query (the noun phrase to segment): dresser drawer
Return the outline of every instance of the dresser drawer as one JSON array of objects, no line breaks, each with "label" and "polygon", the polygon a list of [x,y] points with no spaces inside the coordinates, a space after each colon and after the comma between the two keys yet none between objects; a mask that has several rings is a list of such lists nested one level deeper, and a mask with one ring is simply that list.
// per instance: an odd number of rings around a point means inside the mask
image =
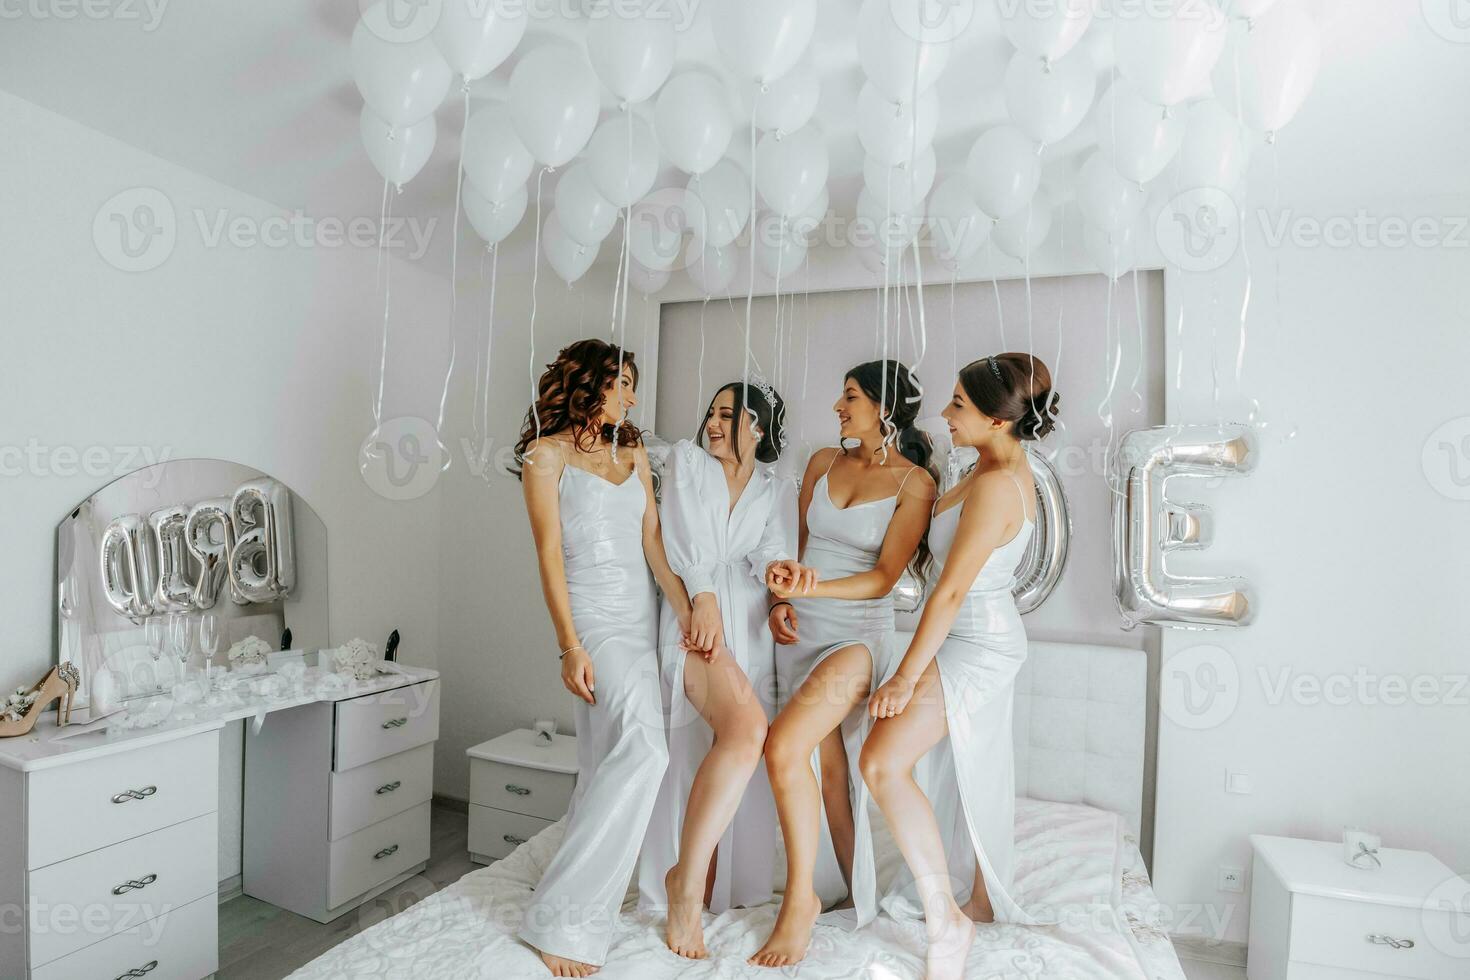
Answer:
[{"label": "dresser drawer", "polygon": [[217,815],[208,813],[195,819],[39,869],[30,875],[28,901],[33,921],[30,960],[32,964],[45,964],[114,933],[125,931],[207,895],[214,896],[217,890]]},{"label": "dresser drawer", "polygon": [[218,810],[218,732],[208,732],[140,749],[119,752],[82,762],[36,771],[28,775],[28,868],[35,869]]},{"label": "dresser drawer", "polygon": [[369,762],[402,752],[438,739],[439,686],[436,680],[336,703],[334,771],[343,772]]},{"label": "dresser drawer", "polygon": [[[1457,935],[1449,922],[1427,923],[1429,917],[1454,915],[1449,911],[1425,910],[1298,894],[1293,897],[1289,959],[1295,964],[1314,964],[1410,980],[1462,980],[1467,974],[1467,961],[1437,947],[1426,932],[1426,927],[1442,926],[1436,935]],[[1401,947],[1370,941],[1369,936],[1392,937]]]},{"label": "dresser drawer", "polygon": [[471,763],[471,803],[553,821],[566,814],[575,787],[575,775],[546,771],[477,759]]},{"label": "dresser drawer", "polygon": [[414,866],[427,860],[430,852],[430,804],[425,802],[409,810],[330,843],[328,908],[336,908]]},{"label": "dresser drawer", "polygon": [[468,847],[472,855],[498,860],[507,856],[519,846],[553,823],[547,820],[474,804],[469,806],[469,824]]},{"label": "dresser drawer", "polygon": [[31,980],[112,980],[119,977],[144,977],[148,980],[199,980],[218,970],[217,901],[214,894],[169,911],[157,918],[93,944],[33,970]]},{"label": "dresser drawer", "polygon": [[331,775],[330,824],[330,839],[335,840],[429,800],[432,794],[434,745],[430,743],[398,754]]}]

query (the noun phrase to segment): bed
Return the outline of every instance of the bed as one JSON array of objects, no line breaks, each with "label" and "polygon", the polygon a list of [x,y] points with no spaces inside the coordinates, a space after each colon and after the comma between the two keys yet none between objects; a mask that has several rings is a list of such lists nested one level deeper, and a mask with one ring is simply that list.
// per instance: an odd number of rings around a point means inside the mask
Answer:
[{"label": "bed", "polygon": [[[1058,924],[1044,926],[982,925],[966,967],[973,980],[1044,977],[1059,980],[1183,980],[1184,975],[1167,934],[1168,920],[1153,893],[1137,842],[1141,813],[1146,671],[1143,653],[1118,648],[1034,642],[1016,694],[1017,823],[1016,893],[1023,904]],[[538,879],[559,845],[562,829],[558,822],[492,866],[477,870],[392,917],[359,932],[292,975],[297,980],[408,978],[513,980],[548,976],[535,953],[513,938]],[[850,932],[833,912],[819,920],[807,958],[798,966],[777,972],[745,964],[775,922],[776,904],[706,916],[706,941],[712,956],[702,963],[680,959],[663,947],[661,916],[637,912],[635,888],[630,888],[601,978],[619,980],[788,976],[816,980],[862,977],[886,980],[921,977],[925,944],[921,923],[882,917],[862,931]],[[897,872],[902,861],[880,817],[874,819],[880,885]]]}]

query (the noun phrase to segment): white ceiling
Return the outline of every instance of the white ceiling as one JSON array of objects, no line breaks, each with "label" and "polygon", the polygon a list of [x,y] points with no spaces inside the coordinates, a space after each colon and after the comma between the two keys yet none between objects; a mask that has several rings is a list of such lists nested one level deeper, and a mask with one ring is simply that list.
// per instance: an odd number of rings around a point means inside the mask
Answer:
[{"label": "white ceiling", "polygon": [[[360,10],[355,0],[127,0],[101,5],[116,15],[97,19],[56,16],[87,5],[30,0],[7,15],[0,33],[0,88],[179,165],[288,209],[304,209],[310,216],[376,216],[383,186],[358,143],[360,101],[349,72],[348,41]],[[1278,157],[1281,185],[1289,199],[1345,203],[1434,194],[1470,196],[1470,113],[1470,47],[1437,37],[1421,14],[1421,5],[1451,0],[1283,0],[1301,4],[1324,24],[1325,58],[1318,84],[1296,121],[1281,136]],[[941,125],[936,145],[941,169],[958,166],[976,134],[1005,117],[999,82],[1011,50],[999,28],[992,0],[977,0],[977,15],[959,42],[940,81]],[[852,35],[858,0],[819,0],[820,18],[808,58],[824,84],[817,120],[832,145],[835,208],[849,207],[862,157],[851,122],[862,76]],[[440,137],[432,160],[400,197],[394,213],[445,214],[452,208],[461,106],[453,93],[439,113]],[[705,4],[679,41],[679,65],[718,69]],[[519,52],[556,35],[579,36],[582,23],[537,21]],[[502,97],[514,57],[474,90],[474,102]],[[1111,59],[1106,32],[1094,25],[1083,45],[1101,72]],[[1092,142],[1084,129],[1047,153],[1060,164]],[[750,152],[738,129],[729,154],[742,159]]]}]

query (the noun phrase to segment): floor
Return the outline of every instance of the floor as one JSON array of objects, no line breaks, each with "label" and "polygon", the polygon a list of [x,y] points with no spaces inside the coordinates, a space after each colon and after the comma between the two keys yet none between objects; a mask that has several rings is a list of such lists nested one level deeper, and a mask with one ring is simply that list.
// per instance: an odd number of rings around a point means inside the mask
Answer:
[{"label": "floor", "polygon": [[[463,812],[436,806],[431,813],[431,855],[427,870],[332,923],[322,924],[244,895],[221,905],[219,915],[220,963],[217,980],[279,980],[357,932],[403,910],[478,867],[469,860],[467,846],[467,818]],[[1245,980],[1244,969],[1193,960],[1182,960],[1187,980]]]}]

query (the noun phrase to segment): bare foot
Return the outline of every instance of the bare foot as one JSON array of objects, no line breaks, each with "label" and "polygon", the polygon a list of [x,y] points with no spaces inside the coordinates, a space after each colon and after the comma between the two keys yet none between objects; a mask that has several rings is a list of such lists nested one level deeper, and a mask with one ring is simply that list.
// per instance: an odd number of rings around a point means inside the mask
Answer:
[{"label": "bare foot", "polygon": [[592,975],[598,970],[597,966],[559,957],[549,953],[538,951],[541,958],[553,977],[566,978],[584,978]]},{"label": "bare foot", "polygon": [[850,893],[838,902],[831,906],[827,911],[849,910],[855,908],[855,903],[853,898]]},{"label": "bare foot", "polygon": [[676,863],[666,874],[665,883],[669,907],[668,912],[666,941],[669,948],[679,956],[698,960],[707,958],[708,953],[703,940],[701,888],[697,881],[692,889],[687,886],[679,872],[679,867]]},{"label": "bare foot", "polygon": [[995,922],[994,912],[987,896],[977,896],[970,899],[961,909],[964,915],[972,921],[978,923],[987,924]]},{"label": "bare foot", "polygon": [[944,914],[937,930],[931,930],[926,958],[926,980],[960,980],[964,976],[966,960],[976,932],[975,923],[956,906],[951,903],[950,910]]},{"label": "bare foot", "polygon": [[765,945],[747,960],[750,964],[768,967],[782,967],[794,964],[802,960],[806,954],[816,919],[821,912],[821,901],[813,890],[802,894],[787,894],[784,898],[772,933]]}]

